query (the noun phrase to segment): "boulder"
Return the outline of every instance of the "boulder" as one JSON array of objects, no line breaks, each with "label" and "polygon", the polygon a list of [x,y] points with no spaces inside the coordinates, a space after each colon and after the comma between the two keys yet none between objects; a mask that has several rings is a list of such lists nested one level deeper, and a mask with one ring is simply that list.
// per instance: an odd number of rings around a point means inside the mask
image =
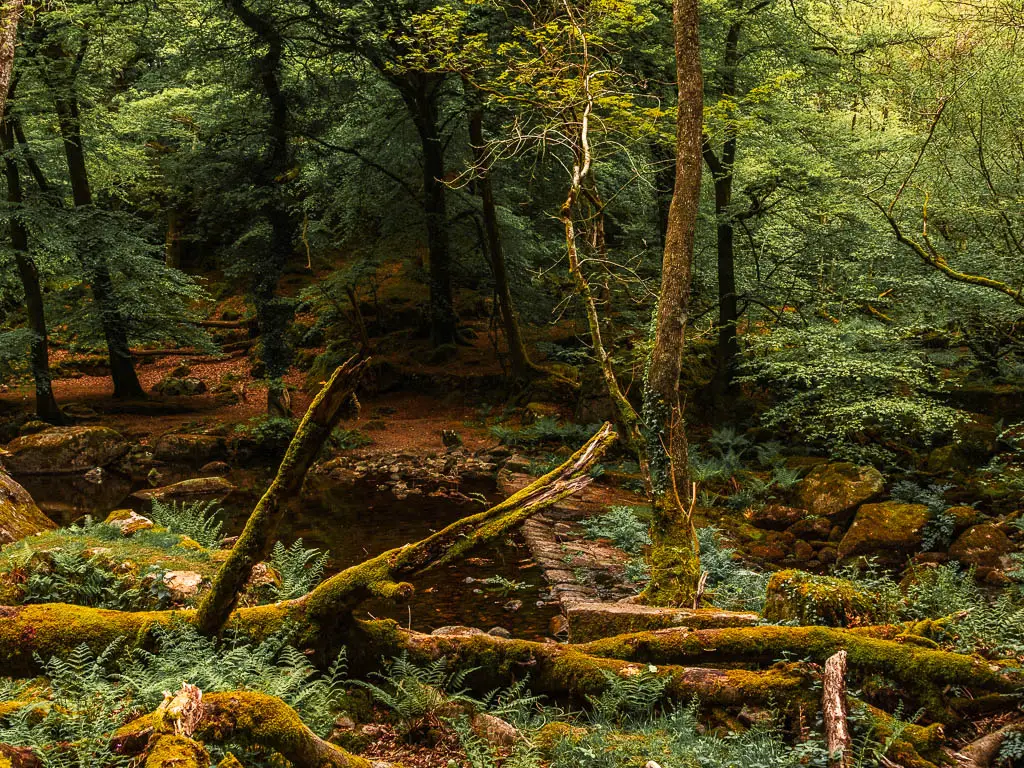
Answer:
[{"label": "boulder", "polygon": [[164,586],[168,589],[172,601],[178,603],[184,602],[198,594],[201,585],[204,577],[199,573],[194,571],[166,571],[163,575],[162,579]]},{"label": "boulder", "polygon": [[517,728],[504,720],[493,715],[482,713],[472,716],[471,727],[475,735],[493,747],[509,747],[515,745],[521,738],[521,734]]},{"label": "boulder", "polygon": [[745,520],[760,528],[775,530],[784,530],[806,517],[808,513],[805,509],[777,504],[771,504],[760,507],[748,508],[744,513]]},{"label": "boulder", "polygon": [[0,471],[0,546],[5,545],[44,531],[51,530],[57,527],[37,506],[29,493],[9,476]]},{"label": "boulder", "polygon": [[56,427],[37,433],[16,438],[8,444],[3,460],[10,472],[15,475],[82,473],[96,467],[108,466],[126,454],[130,447],[122,435],[111,429],[99,426],[77,426],[73,427]]},{"label": "boulder", "polygon": [[880,503],[862,505],[857,512],[853,522],[838,546],[838,557],[842,560],[857,556],[875,556],[884,564],[899,565],[922,545],[922,532],[930,517],[930,512],[925,505],[889,501]]},{"label": "boulder", "polygon": [[141,490],[132,494],[133,498],[145,501],[156,499],[163,502],[215,501],[220,502],[236,490],[235,486],[223,477],[212,476],[188,479],[163,487]]},{"label": "boulder", "polygon": [[193,396],[202,394],[207,391],[207,385],[200,379],[192,377],[178,378],[173,376],[169,376],[156,383],[151,390],[154,392],[166,396]]},{"label": "boulder", "polygon": [[981,568],[1003,568],[1010,564],[1006,561],[1015,548],[1007,535],[996,524],[982,523],[966,530],[954,541],[949,550],[949,555],[963,563]]},{"label": "boulder", "polygon": [[118,528],[124,536],[130,536],[135,533],[144,530],[148,530],[155,527],[153,521],[145,517],[130,509],[118,509],[111,512],[104,521],[105,524]]},{"label": "boulder", "polygon": [[829,518],[834,521],[847,519],[853,511],[882,492],[885,482],[880,472],[869,466],[860,466],[847,462],[815,465],[797,485],[796,496],[798,505],[816,515]]},{"label": "boulder", "polygon": [[153,447],[153,458],[162,461],[174,463],[187,463],[198,465],[225,458],[228,452],[227,443],[224,437],[212,435],[182,434],[171,433],[163,435],[156,441]]},{"label": "boulder", "polygon": [[796,621],[801,625],[820,625],[836,627],[846,627],[875,624],[886,619],[880,615],[877,596],[862,589],[854,582],[844,579],[817,575],[797,570],[783,570],[773,574],[767,586],[764,618],[772,622]]}]

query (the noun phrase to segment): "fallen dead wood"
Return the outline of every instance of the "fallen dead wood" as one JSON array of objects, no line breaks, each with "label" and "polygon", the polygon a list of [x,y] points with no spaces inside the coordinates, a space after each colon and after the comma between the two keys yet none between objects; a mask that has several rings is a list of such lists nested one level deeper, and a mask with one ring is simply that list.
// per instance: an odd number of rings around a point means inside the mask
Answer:
[{"label": "fallen dead wood", "polygon": [[[301,598],[265,606],[238,609],[231,614],[228,625],[231,630],[257,639],[265,637],[288,623],[295,627],[296,643],[332,656],[343,643],[355,608],[371,594],[401,599],[412,595],[412,585],[402,581],[463,556],[476,547],[497,539],[532,515],[592,483],[590,471],[617,436],[607,423],[579,450],[562,465],[494,507],[458,521],[422,541],[389,551],[338,573]],[[124,637],[129,647],[147,646],[157,625],[166,626],[177,620],[195,624],[198,612],[191,610],[139,612],[124,612],[53,603],[0,607],[0,668],[10,675],[31,675],[39,670],[34,654],[46,659],[54,655],[64,656],[82,642],[98,652],[120,637]]]},{"label": "fallen dead wood", "polygon": [[840,768],[849,768],[853,765],[852,740],[847,719],[846,684],[846,668],[847,652],[841,649],[827,660],[824,667],[823,680],[822,709],[826,741],[826,746],[831,764]]},{"label": "fallen dead wood", "polygon": [[241,534],[219,571],[210,590],[199,604],[195,625],[205,634],[217,634],[228,618],[255,565],[268,556],[276,529],[287,507],[287,503],[300,492],[307,472],[334,428],[352,397],[366,363],[352,358],[336,370],[314,399],[304,415],[270,486],[251,513]]},{"label": "fallen dead wood", "polygon": [[1006,725],[991,733],[987,734],[964,746],[954,755],[959,768],[990,768],[996,761],[1004,741],[1013,732],[1024,732],[1024,722],[1017,722]]},{"label": "fallen dead wood", "polygon": [[[241,741],[274,750],[298,768],[371,768],[371,763],[321,739],[306,726],[296,712],[279,698],[247,690],[224,693],[208,693],[203,696],[201,717],[191,726],[189,736],[175,734],[176,722],[160,710],[130,722],[116,731],[112,739],[112,749],[121,754],[135,756],[149,752],[145,766],[187,767],[199,764],[197,754],[206,752],[196,741]],[[210,764],[207,756],[207,762],[201,764],[204,768]]]}]

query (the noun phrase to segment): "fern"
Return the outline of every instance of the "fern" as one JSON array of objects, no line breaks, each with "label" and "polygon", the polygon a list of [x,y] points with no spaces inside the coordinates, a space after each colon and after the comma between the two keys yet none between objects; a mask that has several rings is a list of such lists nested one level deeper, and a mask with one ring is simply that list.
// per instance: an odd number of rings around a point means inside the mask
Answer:
[{"label": "fern", "polygon": [[614,506],[606,513],[581,520],[581,524],[590,539],[606,538],[611,540],[615,546],[632,555],[639,555],[651,542],[648,523],[639,516],[635,508],[623,506]]},{"label": "fern", "polygon": [[298,598],[308,593],[321,581],[328,558],[328,553],[315,548],[305,550],[301,537],[287,548],[278,540],[273,549],[270,564],[280,577],[280,584],[271,585],[272,598],[278,601]]},{"label": "fern", "polygon": [[187,536],[208,549],[217,549],[222,542],[221,530],[223,523],[218,519],[224,510],[216,507],[215,502],[172,503],[168,504],[154,498],[152,502],[151,517],[154,522],[172,532]]},{"label": "fern", "polygon": [[606,670],[601,670],[607,684],[600,696],[588,696],[588,701],[592,704],[594,717],[600,722],[620,724],[626,722],[648,719],[653,716],[655,708],[661,699],[670,680],[668,676],[659,675],[656,667],[651,665],[630,675],[622,676]]}]

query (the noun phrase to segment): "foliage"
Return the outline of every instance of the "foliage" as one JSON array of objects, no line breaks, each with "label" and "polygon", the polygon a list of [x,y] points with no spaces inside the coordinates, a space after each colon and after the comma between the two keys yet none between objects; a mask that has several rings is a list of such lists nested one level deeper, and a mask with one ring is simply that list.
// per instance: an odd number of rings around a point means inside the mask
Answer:
[{"label": "foliage", "polygon": [[466,677],[475,670],[469,669],[449,671],[447,658],[442,657],[425,666],[418,666],[404,654],[385,665],[385,672],[375,674],[381,681],[380,685],[366,681],[353,681],[357,685],[366,688],[377,702],[387,707],[395,718],[400,729],[408,735],[438,722],[440,717],[455,714],[457,704],[474,702],[463,687]]},{"label": "foliage", "polygon": [[187,536],[207,549],[218,549],[223,539],[221,532],[223,523],[220,517],[224,510],[216,506],[216,502],[175,502],[167,503],[153,498],[150,516],[156,524],[164,527],[169,531]]},{"label": "foliage", "polygon": [[583,425],[570,423],[562,424],[552,417],[541,417],[530,425],[519,428],[512,428],[501,425],[491,425],[490,432],[501,444],[514,447],[533,447],[552,443],[576,446],[586,441],[597,429],[599,425]]},{"label": "foliage", "polygon": [[640,555],[650,544],[649,523],[646,517],[639,514],[637,508],[621,506],[613,506],[606,513],[584,519],[580,523],[589,539],[609,539],[618,548],[631,555]]},{"label": "foliage", "polygon": [[719,530],[713,527],[704,527],[697,531],[700,548],[701,567],[708,574],[706,600],[715,606],[730,610],[746,610],[759,611],[764,607],[765,595],[769,574],[755,571],[747,568],[736,558],[734,549],[723,546]]},{"label": "foliage", "polygon": [[950,506],[945,499],[945,492],[954,486],[946,484],[931,484],[926,489],[909,480],[902,480],[895,483],[890,493],[893,499],[914,504],[922,504],[928,507],[930,516],[922,532],[922,549],[927,552],[946,548],[952,541],[956,520],[954,516],[947,513]]},{"label": "foliage", "polygon": [[525,582],[515,581],[502,576],[500,574],[496,574],[479,581],[488,589],[494,591],[503,596],[506,596],[514,592],[520,591],[528,588],[529,584]]},{"label": "foliage", "polygon": [[281,541],[275,543],[269,565],[279,578],[279,582],[272,583],[270,587],[273,600],[279,601],[297,598],[309,592],[322,580],[329,553],[315,548],[305,549],[301,537],[286,548]]},{"label": "foliage", "polygon": [[606,683],[605,689],[597,696],[588,696],[588,700],[592,706],[592,713],[598,722],[620,725],[625,722],[633,722],[651,718],[663,696],[669,681],[668,677],[658,674],[657,667],[651,665],[643,669],[636,670],[631,674],[620,675],[610,671],[602,670]]}]

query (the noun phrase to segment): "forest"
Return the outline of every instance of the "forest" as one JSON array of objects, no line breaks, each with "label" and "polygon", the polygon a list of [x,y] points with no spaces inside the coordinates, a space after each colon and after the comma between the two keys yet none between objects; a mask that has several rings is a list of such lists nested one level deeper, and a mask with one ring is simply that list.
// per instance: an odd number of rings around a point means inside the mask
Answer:
[{"label": "forest", "polygon": [[0,768],[1011,768],[1024,765],[1024,4],[1009,0],[0,0],[0,572]]}]

